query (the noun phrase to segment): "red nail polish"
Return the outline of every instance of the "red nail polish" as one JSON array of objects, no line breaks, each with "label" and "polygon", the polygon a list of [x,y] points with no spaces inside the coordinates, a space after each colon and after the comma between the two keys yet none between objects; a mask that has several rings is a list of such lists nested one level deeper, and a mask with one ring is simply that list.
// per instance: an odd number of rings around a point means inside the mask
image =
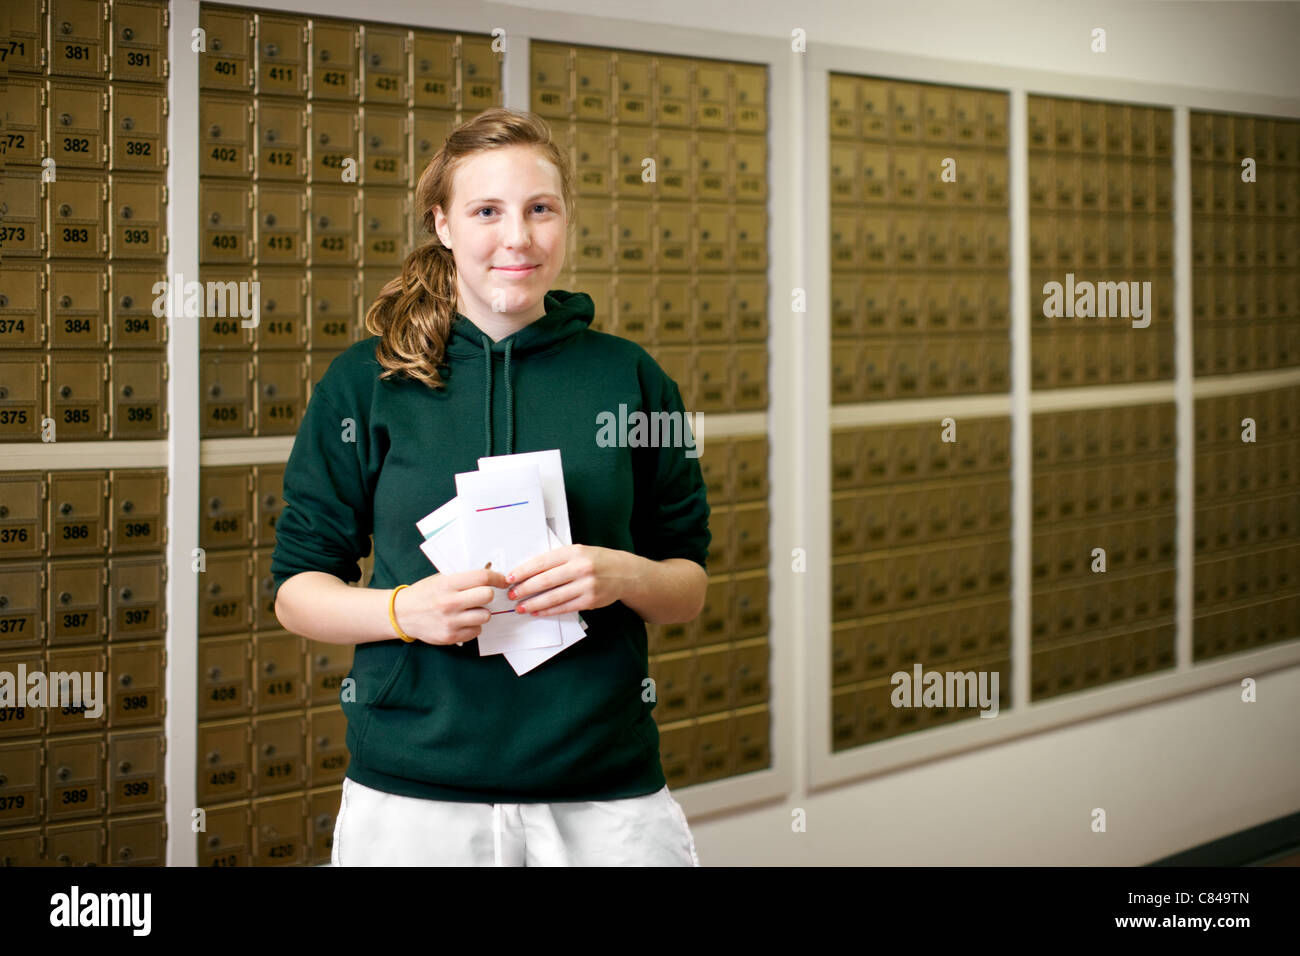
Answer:
[{"label": "red nail polish", "polygon": [[518,605],[516,609],[518,613],[526,613],[526,610],[523,605]]},{"label": "red nail polish", "polygon": [[516,594],[514,589],[508,590],[508,597],[511,599],[516,599]]},{"label": "red nail polish", "polygon": [[514,574],[509,574],[506,579],[508,583],[512,583],[516,580]]}]

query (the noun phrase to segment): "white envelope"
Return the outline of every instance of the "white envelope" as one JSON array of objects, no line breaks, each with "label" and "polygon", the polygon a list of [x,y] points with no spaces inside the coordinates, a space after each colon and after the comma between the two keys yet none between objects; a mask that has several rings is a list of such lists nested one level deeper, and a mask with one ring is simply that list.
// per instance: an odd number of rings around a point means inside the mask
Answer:
[{"label": "white envelope", "polygon": [[[561,458],[558,448],[545,451],[479,458],[480,470],[503,471],[524,464],[536,464],[541,482],[547,530],[548,550],[572,543],[569,525]],[[419,546],[440,573],[455,573],[473,568],[467,555],[460,523],[461,502],[459,494],[417,522],[417,528],[425,539]],[[584,637],[588,624],[578,612],[570,612],[557,617],[541,619],[516,614],[493,618],[490,622],[495,634],[514,629],[505,622],[511,618],[539,623],[554,621],[558,626],[561,638],[559,642],[544,646],[508,650],[498,641],[489,641],[490,650],[485,650],[480,638],[480,654],[503,653],[518,675],[528,672]]]},{"label": "white envelope", "polygon": [[[525,464],[508,470],[464,472],[455,475],[461,514],[458,522],[469,568],[491,567],[505,573],[532,557],[549,549],[544,503],[538,470],[535,464]],[[555,619],[516,613],[516,601],[508,597],[508,589],[497,589],[496,595],[486,606],[493,617],[483,627],[478,640],[481,655],[562,645],[559,625]]]},{"label": "white envelope", "polygon": [[563,545],[572,544],[561,455],[559,448],[540,451],[478,458],[477,464],[481,471],[500,471],[526,464],[536,464],[541,482],[545,513],[548,524],[557,535]]}]

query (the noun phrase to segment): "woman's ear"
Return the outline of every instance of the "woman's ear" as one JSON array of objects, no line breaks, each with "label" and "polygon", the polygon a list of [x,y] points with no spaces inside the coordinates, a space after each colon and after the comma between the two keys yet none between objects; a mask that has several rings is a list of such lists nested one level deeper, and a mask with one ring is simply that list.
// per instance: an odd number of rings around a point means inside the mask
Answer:
[{"label": "woman's ear", "polygon": [[434,219],[435,231],[443,246],[449,249],[451,248],[450,236],[450,232],[447,218],[440,206],[434,206]]}]

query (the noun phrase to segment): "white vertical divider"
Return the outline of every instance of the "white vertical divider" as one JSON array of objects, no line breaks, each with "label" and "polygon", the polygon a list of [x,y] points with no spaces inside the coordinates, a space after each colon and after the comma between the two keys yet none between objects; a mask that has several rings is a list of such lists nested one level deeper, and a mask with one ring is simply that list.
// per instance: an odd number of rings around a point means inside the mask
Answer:
[{"label": "white vertical divider", "polygon": [[531,37],[525,33],[509,33],[507,36],[502,70],[503,105],[513,109],[528,110],[530,106],[530,47]]},{"label": "white vertical divider", "polygon": [[1191,303],[1191,190],[1190,111],[1184,104],[1173,108],[1173,183],[1174,229],[1173,240],[1175,301],[1174,305],[1176,472],[1175,497],[1176,504],[1175,659],[1177,672],[1189,672],[1193,665],[1193,607],[1195,551],[1194,544],[1194,497],[1195,441],[1193,379],[1194,373]]},{"label": "white vertical divider", "polygon": [[816,767],[831,748],[831,637],[832,549],[829,535],[831,486],[830,283],[829,107],[828,70],[819,60],[808,61],[796,53],[802,81],[792,99],[803,112],[796,154],[800,159],[791,183],[803,201],[796,220],[800,223],[799,285],[807,294],[807,312],[797,318],[801,330],[794,348],[802,378],[798,385],[799,428],[789,435],[795,469],[797,547],[803,547],[808,570],[799,576],[798,627],[801,631],[800,652],[795,672],[804,691],[797,710],[808,726],[802,728],[803,748],[796,793],[805,793],[817,777]]},{"label": "white vertical divider", "polygon": [[[786,707],[774,691],[774,725],[799,727],[792,746],[793,793],[808,792],[811,760],[820,747],[809,753],[809,729],[802,722],[811,721],[811,740],[829,740],[829,708],[810,708],[809,701],[819,700],[829,683],[829,608],[830,551],[819,541],[824,512],[829,510],[829,384],[817,370],[829,368],[827,329],[830,278],[820,270],[809,273],[809,261],[826,262],[818,248],[808,249],[824,234],[815,225],[826,219],[827,196],[818,187],[818,177],[809,177],[809,169],[826,169],[826,115],[808,104],[826,102],[827,72],[810,63],[807,54],[789,49],[785,122],[794,135],[780,139],[790,143],[788,200],[790,223],[790,289],[774,289],[770,313],[773,317],[787,315],[785,342],[777,337],[776,359],[788,354],[789,400],[776,403],[774,411],[789,411],[789,427],[776,430],[773,453],[788,481],[787,513],[788,547],[779,527],[774,540],[784,545],[772,555],[772,577],[790,581],[790,631],[784,648],[788,653],[790,701]],[[791,312],[793,289],[803,289],[803,312]],[[802,549],[805,572],[792,571],[793,550]],[[782,444],[793,447],[794,455],[780,455]]]},{"label": "white vertical divider", "polygon": [[1008,135],[1010,241],[1011,421],[1012,500],[1011,505],[1011,668],[1013,713],[1022,712],[1030,703],[1032,566],[1032,418],[1030,402],[1031,384],[1031,332],[1029,310],[1029,232],[1027,91],[1021,86],[1009,90]]},{"label": "white vertical divider", "polygon": [[[166,607],[167,611],[165,691],[167,866],[194,866],[197,862],[196,838],[190,827],[192,812],[197,806],[197,604],[199,575],[192,572],[192,550],[198,546],[200,454],[199,327],[196,320],[168,314],[168,359],[169,363],[167,465],[169,479]],[[168,44],[171,74],[167,93],[170,101],[167,130],[169,145],[167,231],[169,238],[167,279],[199,280],[199,146],[197,112],[199,97],[199,55],[191,50],[191,31],[199,26],[199,5],[195,2],[172,2]]]}]

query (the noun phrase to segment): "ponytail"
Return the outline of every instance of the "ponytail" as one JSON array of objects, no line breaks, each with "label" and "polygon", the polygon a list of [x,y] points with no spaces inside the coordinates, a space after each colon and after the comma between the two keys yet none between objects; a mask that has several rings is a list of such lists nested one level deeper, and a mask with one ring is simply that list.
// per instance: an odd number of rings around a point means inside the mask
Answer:
[{"label": "ponytail", "polygon": [[380,379],[406,375],[435,389],[445,387],[438,367],[444,364],[446,345],[457,309],[456,271],[452,251],[443,245],[436,234],[407,255],[400,274],[387,282],[366,312],[365,327],[370,334],[380,336],[375,355],[382,368]]}]

